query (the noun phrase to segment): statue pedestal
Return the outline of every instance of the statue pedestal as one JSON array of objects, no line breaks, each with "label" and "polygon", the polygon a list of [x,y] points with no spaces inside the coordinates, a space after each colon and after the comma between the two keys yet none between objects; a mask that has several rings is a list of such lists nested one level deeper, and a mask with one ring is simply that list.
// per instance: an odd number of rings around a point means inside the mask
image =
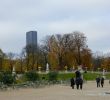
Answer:
[{"label": "statue pedestal", "polygon": [[41,73],[41,67],[38,67],[38,72]]}]

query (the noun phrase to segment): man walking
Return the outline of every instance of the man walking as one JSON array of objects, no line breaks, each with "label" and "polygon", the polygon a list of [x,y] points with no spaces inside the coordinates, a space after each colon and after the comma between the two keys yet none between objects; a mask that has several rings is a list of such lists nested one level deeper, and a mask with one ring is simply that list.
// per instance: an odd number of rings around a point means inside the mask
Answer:
[{"label": "man walking", "polygon": [[82,90],[83,84],[83,80],[81,76],[81,72],[78,70],[74,73],[76,74],[76,78],[75,82],[76,84],[76,88],[79,89],[79,85],[81,90]]},{"label": "man walking", "polygon": [[96,78],[97,88],[100,87],[100,77],[98,77]]},{"label": "man walking", "polygon": [[104,77],[102,75],[101,80],[101,85],[103,89],[104,83]]}]

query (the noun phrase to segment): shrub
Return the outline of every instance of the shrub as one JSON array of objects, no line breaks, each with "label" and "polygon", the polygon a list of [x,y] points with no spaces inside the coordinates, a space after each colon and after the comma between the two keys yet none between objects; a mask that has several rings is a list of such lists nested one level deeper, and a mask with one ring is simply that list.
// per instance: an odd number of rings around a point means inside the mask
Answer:
[{"label": "shrub", "polygon": [[0,82],[2,82],[3,77],[3,73],[1,71],[0,73]]},{"label": "shrub", "polygon": [[48,75],[48,80],[51,81],[57,81],[58,76],[58,72],[54,72],[56,71],[52,72],[49,72]]},{"label": "shrub", "polygon": [[8,85],[10,85],[14,83],[15,81],[15,76],[13,76],[11,72],[4,72],[2,76],[2,80],[3,84]]},{"label": "shrub", "polygon": [[29,71],[31,72],[26,72],[25,75],[26,80],[29,81],[35,82],[35,81],[39,80],[39,74],[34,71]]}]

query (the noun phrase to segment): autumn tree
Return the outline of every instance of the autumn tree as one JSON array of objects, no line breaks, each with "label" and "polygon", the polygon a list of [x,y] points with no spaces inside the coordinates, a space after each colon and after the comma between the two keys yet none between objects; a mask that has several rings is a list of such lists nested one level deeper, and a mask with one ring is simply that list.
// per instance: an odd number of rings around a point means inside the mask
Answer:
[{"label": "autumn tree", "polygon": [[0,48],[0,71],[4,70],[3,69],[3,64],[5,53],[3,53],[3,52]]},{"label": "autumn tree", "polygon": [[102,52],[97,52],[95,53],[94,53],[92,58],[93,60],[93,66],[94,68],[93,67],[94,70],[101,69],[101,67],[103,60],[104,56]]},{"label": "autumn tree", "polygon": [[7,55],[7,56],[9,63],[9,68],[12,73],[14,62],[15,64],[14,56],[15,58],[15,54],[11,52],[10,51]]},{"label": "autumn tree", "polygon": [[86,38],[83,33],[76,31],[77,32],[73,32],[73,43],[75,47],[75,56],[77,64],[80,65],[82,64],[81,53],[82,49],[86,47],[87,46],[86,42]]},{"label": "autumn tree", "polygon": [[109,52],[105,54],[104,55],[101,65],[101,69],[104,69],[110,71],[110,53]]},{"label": "autumn tree", "polygon": [[27,70],[30,70],[28,69],[33,70],[34,70],[34,66],[37,58],[37,46],[32,44],[31,45],[27,45],[25,49],[26,53],[26,62]]},{"label": "autumn tree", "polygon": [[26,59],[25,61],[26,55],[24,47],[19,55],[18,53],[18,55],[16,59],[16,70],[21,73],[23,73],[25,71],[25,67],[26,63],[25,64]]},{"label": "autumn tree", "polygon": [[92,68],[91,63],[92,65],[92,52],[88,47],[83,49],[82,48],[81,55],[82,63],[83,67],[88,69],[91,70]]},{"label": "autumn tree", "polygon": [[86,42],[86,38],[83,33],[79,32],[75,32],[71,33],[62,35],[60,34],[53,35],[48,38],[45,46],[46,46],[47,49],[48,47],[48,53],[49,61],[52,63],[53,62],[52,66],[56,61],[56,67],[57,65],[58,69],[64,69],[64,65],[65,67],[66,65],[70,67],[74,65],[78,65],[82,64],[82,57],[81,59],[82,55],[81,53],[85,48],[85,51],[87,46]]},{"label": "autumn tree", "polygon": [[55,41],[54,35],[50,36],[46,36],[46,37],[42,42],[41,47],[40,45],[41,49],[40,49],[43,55],[44,61],[45,66],[47,63],[48,63],[51,69],[51,70],[56,68],[58,65],[56,60],[57,60],[56,56],[56,52]]}]

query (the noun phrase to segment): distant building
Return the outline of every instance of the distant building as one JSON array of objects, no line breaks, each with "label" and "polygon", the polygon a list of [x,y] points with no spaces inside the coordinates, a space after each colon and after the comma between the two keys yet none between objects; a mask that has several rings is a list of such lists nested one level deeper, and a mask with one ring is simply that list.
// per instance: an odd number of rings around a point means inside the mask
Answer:
[{"label": "distant building", "polygon": [[26,32],[26,46],[31,45],[33,45],[37,47],[37,31],[28,31],[30,32]]},{"label": "distant building", "polygon": [[28,31],[30,32],[26,32],[26,49],[27,53],[36,53],[37,49],[37,32],[35,31]]}]

